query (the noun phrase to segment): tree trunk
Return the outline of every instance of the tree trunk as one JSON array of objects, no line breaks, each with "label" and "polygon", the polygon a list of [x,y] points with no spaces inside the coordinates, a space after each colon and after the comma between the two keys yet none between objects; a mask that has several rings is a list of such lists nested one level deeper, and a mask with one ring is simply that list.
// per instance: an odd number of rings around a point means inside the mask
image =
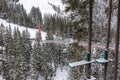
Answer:
[{"label": "tree trunk", "polygon": [[120,20],[120,0],[118,0],[118,12],[117,21],[117,25],[116,38],[115,49],[115,53],[114,66],[114,80],[117,80],[118,70],[118,60],[119,46],[119,34]]},{"label": "tree trunk", "polygon": [[[91,47],[92,33],[92,7],[93,3],[92,5],[93,1],[94,0],[89,0],[89,21],[88,34],[88,51],[87,55],[89,55],[88,58],[89,58],[88,61],[92,60],[91,59]],[[91,73],[91,64],[88,64],[87,67],[86,74],[87,72],[86,76],[89,80]]]},{"label": "tree trunk", "polygon": [[[108,18],[109,16],[108,21],[108,26],[107,37],[107,41],[106,48],[109,52],[109,47],[110,37],[110,33],[111,23],[111,19],[112,7],[112,0],[109,0],[109,14]],[[104,66],[104,80],[107,80],[107,63],[105,63]]]}]

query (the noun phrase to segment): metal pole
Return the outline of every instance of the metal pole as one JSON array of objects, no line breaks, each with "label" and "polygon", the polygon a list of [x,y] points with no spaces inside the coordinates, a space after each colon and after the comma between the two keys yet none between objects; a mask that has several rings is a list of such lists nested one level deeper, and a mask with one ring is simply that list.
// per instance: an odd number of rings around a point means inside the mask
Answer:
[{"label": "metal pole", "polygon": [[[108,51],[109,53],[109,47],[110,37],[110,33],[111,23],[111,19],[112,7],[112,0],[109,0],[109,14],[108,18],[109,16],[108,21],[108,26],[107,37],[107,41],[106,48]],[[104,66],[104,80],[108,79],[107,78],[107,65],[109,64],[105,63]]]},{"label": "metal pole", "polygon": [[[89,21],[88,34],[88,49],[89,61],[91,60],[91,47],[92,33],[92,4],[93,6],[92,2],[93,4],[93,0],[89,0]],[[88,64],[87,67],[87,71],[86,69],[87,73],[86,77],[89,78],[90,78],[91,72],[91,64]]]},{"label": "metal pole", "polygon": [[114,80],[117,80],[118,70],[118,60],[119,46],[119,34],[120,20],[120,0],[118,0],[118,8],[117,21],[117,26],[116,37],[115,50],[115,55],[114,68]]},{"label": "metal pole", "polygon": [[41,42],[42,41],[41,32],[41,27],[40,20],[38,20],[38,33],[37,38],[38,42]]}]

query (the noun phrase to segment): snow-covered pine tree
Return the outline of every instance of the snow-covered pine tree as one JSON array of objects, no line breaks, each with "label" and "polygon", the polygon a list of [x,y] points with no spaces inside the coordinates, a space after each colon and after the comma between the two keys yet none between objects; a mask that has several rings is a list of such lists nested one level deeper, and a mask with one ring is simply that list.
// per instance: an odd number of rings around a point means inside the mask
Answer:
[{"label": "snow-covered pine tree", "polygon": [[42,67],[44,63],[43,64],[43,59],[45,59],[42,54],[44,54],[42,50],[42,46],[40,45],[39,41],[35,41],[33,45],[33,50],[31,55],[31,59],[30,62],[31,60],[30,66],[31,64],[31,71],[30,69],[31,73],[31,79],[34,80],[38,80],[39,73],[41,73],[41,67]]},{"label": "snow-covered pine tree", "polygon": [[[55,32],[55,28],[56,29],[54,24],[53,23],[54,20],[52,18],[50,14],[48,15],[47,13],[44,17],[44,23],[45,25],[44,26],[47,33],[47,35],[46,39],[49,40],[53,40],[53,33]],[[54,28],[54,29],[53,30],[53,28]]]},{"label": "snow-covered pine tree", "polygon": [[14,68],[14,79],[17,80],[21,80],[22,79],[23,80],[27,78],[27,67],[26,69],[27,65],[26,67],[27,63],[25,62],[25,58],[23,58],[27,55],[24,55],[25,53],[23,50],[24,47],[22,42],[23,40],[22,35],[18,28],[16,29],[14,29],[13,37],[14,39],[14,54],[15,58],[14,61],[15,59]]},{"label": "snow-covered pine tree", "polygon": [[0,46],[3,46],[3,38],[4,30],[5,28],[3,24],[1,24],[0,27]]},{"label": "snow-covered pine tree", "polygon": [[29,16],[32,21],[32,26],[30,26],[36,28],[36,27],[38,23],[37,24],[38,20],[40,20],[40,24],[43,25],[42,15],[40,10],[38,6],[38,8],[34,7],[33,6],[30,12]]},{"label": "snow-covered pine tree", "polygon": [[[57,36],[61,36],[62,38],[63,40],[67,34],[68,35],[67,33],[68,31],[68,25],[67,25],[69,21],[67,18],[68,17],[64,17],[57,15],[59,14],[50,15],[52,14],[45,14],[44,17],[44,25],[45,29],[48,34],[49,37],[50,37],[51,34],[55,34]],[[51,35],[51,39],[49,38],[50,40],[52,39],[53,39]],[[68,37],[68,36],[67,35],[67,37]]]},{"label": "snow-covered pine tree", "polygon": [[29,75],[30,65],[30,60],[31,50],[32,52],[31,47],[31,43],[29,38],[30,36],[29,32],[26,30],[27,31],[23,31],[22,35],[18,29],[15,29],[14,36],[14,40],[15,44],[14,42],[16,56],[15,59],[15,79],[19,80],[23,79],[21,80],[26,80]]},{"label": "snow-covered pine tree", "polygon": [[7,10],[8,9],[6,0],[2,0],[1,3],[2,1],[2,8],[3,12],[6,12]]},{"label": "snow-covered pine tree", "polygon": [[8,18],[7,17],[7,12],[8,8],[6,0],[1,0],[0,7],[0,17],[4,19]]},{"label": "snow-covered pine tree", "polygon": [[21,53],[22,55],[21,44],[22,44],[21,41],[21,35],[19,29],[18,31],[18,27],[17,30],[15,27],[13,35],[14,41],[14,45],[15,51],[14,49],[15,54],[15,58],[14,69],[14,73],[15,71],[14,75],[14,79],[17,80],[23,79],[21,76],[22,72],[21,74],[22,71],[21,70],[21,62],[22,64],[21,59],[22,61],[21,57],[22,59]]},{"label": "snow-covered pine tree", "polygon": [[[67,60],[71,62],[73,62],[80,61],[85,59],[85,54],[84,54],[86,49],[84,47],[80,46],[76,43],[74,43],[68,48],[67,53]],[[84,69],[84,67],[82,66],[80,67],[75,67],[70,69],[69,76],[70,80],[77,80],[82,79],[80,80],[84,79],[80,77],[84,77],[84,72],[85,74]]]},{"label": "snow-covered pine tree", "polygon": [[[61,62],[62,64],[62,60],[60,60],[64,58],[60,58],[64,55],[62,55],[62,51],[63,47],[62,49],[61,45],[57,44],[59,45],[52,43],[40,44],[39,41],[40,40],[36,41],[35,40],[33,47],[33,53],[31,55],[31,70],[32,74],[31,76],[33,80],[36,80],[37,79],[39,74],[41,74],[44,78],[45,80],[50,79],[52,79],[55,74],[58,67]],[[38,34],[37,36],[39,36]]]},{"label": "snow-covered pine tree", "polygon": [[[1,24],[0,27],[0,58],[3,59],[3,55],[4,45],[3,40],[4,28],[5,28],[3,24]],[[3,72],[2,67],[2,63],[3,61],[1,59],[0,64],[0,74],[1,76]]]},{"label": "snow-covered pine tree", "polygon": [[24,30],[22,33],[22,37],[21,50],[22,51],[21,54],[21,58],[22,64],[21,62],[22,71],[22,75],[24,76],[22,76],[24,80],[27,80],[25,79],[29,76],[30,68],[30,56],[32,52],[32,47],[31,42],[29,38],[30,38],[30,34],[29,34],[28,30]]},{"label": "snow-covered pine tree", "polygon": [[56,73],[56,71],[59,65],[60,61],[60,54],[59,56],[60,52],[58,48],[58,46],[57,46],[53,43],[45,43],[47,44],[43,44],[43,48],[44,52],[43,57],[44,57],[43,62],[44,63],[41,69],[42,70],[42,74],[45,78],[46,79],[52,79],[53,77]]},{"label": "snow-covered pine tree", "polygon": [[4,39],[3,37],[4,41],[4,45],[5,49],[3,56],[4,54],[3,58],[7,60],[5,62],[4,60],[2,67],[3,65],[3,78],[5,79],[9,79],[10,80],[14,79],[14,73],[13,75],[14,71],[14,68],[13,70],[14,64],[14,60],[15,62],[14,57],[13,51],[14,49],[13,40],[12,35],[12,31],[10,26],[8,29],[7,27],[5,34],[4,35]]}]

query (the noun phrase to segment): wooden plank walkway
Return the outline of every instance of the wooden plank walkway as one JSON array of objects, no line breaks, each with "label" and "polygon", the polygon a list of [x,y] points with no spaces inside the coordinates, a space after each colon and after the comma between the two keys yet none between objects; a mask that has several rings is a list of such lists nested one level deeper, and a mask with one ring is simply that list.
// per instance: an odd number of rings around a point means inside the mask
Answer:
[{"label": "wooden plank walkway", "polygon": [[84,60],[81,61],[69,63],[70,68],[71,67],[74,67],[84,65],[89,64],[95,62],[95,60],[88,61]]}]

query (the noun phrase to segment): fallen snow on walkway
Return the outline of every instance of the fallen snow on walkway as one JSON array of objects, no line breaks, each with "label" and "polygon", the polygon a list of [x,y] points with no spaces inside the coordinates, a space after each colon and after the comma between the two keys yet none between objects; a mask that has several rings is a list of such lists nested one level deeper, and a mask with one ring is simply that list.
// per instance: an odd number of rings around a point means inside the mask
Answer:
[{"label": "fallen snow on walkway", "polygon": [[0,80],[2,80],[2,75],[0,75]]}]

